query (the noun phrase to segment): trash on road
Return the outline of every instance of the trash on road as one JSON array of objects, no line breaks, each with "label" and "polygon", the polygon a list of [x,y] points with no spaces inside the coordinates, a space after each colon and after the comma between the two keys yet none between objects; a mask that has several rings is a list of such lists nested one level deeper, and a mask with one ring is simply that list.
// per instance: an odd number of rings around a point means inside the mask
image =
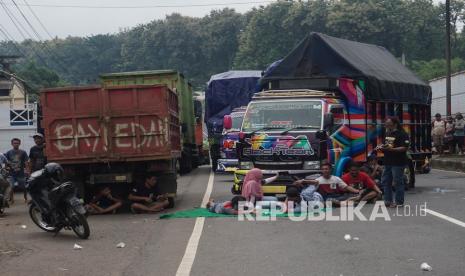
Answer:
[{"label": "trash on road", "polygon": [[421,269],[424,271],[432,271],[432,267],[428,264],[425,262],[421,264]]},{"label": "trash on road", "polygon": [[351,241],[352,239],[351,235],[350,234],[346,234],[344,237],[345,240],[347,241]]},{"label": "trash on road", "polygon": [[78,250],[82,249],[83,247],[77,244],[74,244],[74,245],[73,249]]},{"label": "trash on road", "polygon": [[358,241],[359,239],[359,237],[353,237],[353,240]]},{"label": "trash on road", "polygon": [[127,245],[123,242],[121,242],[117,244],[116,247],[119,248],[123,248]]},{"label": "trash on road", "polygon": [[28,227],[26,225],[22,225],[20,226],[22,229],[26,229]]},{"label": "trash on road", "polygon": [[63,271],[67,271],[70,269],[64,268],[59,267],[58,270]]}]

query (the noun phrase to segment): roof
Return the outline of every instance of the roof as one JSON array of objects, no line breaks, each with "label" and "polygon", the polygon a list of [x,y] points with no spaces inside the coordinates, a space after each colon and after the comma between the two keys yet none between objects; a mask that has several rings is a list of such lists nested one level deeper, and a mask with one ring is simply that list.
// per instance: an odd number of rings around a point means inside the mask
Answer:
[{"label": "roof", "polygon": [[169,69],[165,70],[151,70],[141,71],[121,72],[102,74],[100,76],[101,78],[112,77],[119,77],[134,76],[153,75],[173,74],[177,74],[179,72],[177,71],[172,69]]},{"label": "roof", "polygon": [[311,33],[304,39],[269,73],[262,78],[261,82],[266,83],[275,80],[313,78],[339,78],[344,77],[365,80],[366,84],[365,96],[369,99],[401,102],[420,103],[431,103],[431,88],[411,71],[400,63],[390,52],[383,47],[371,44],[362,43],[334,37],[319,33]]},{"label": "roof", "polygon": [[229,71],[221,73],[211,76],[211,77],[208,83],[212,82],[211,81],[228,79],[249,78],[261,78],[262,76],[262,71],[252,70],[232,70],[234,71]]},{"label": "roof", "polygon": [[[447,76],[439,76],[441,77],[437,77],[429,80],[428,82],[430,83],[434,81],[441,80],[447,78]],[[459,71],[451,74],[451,78],[452,77],[465,74],[465,70],[461,70],[463,71]]]}]

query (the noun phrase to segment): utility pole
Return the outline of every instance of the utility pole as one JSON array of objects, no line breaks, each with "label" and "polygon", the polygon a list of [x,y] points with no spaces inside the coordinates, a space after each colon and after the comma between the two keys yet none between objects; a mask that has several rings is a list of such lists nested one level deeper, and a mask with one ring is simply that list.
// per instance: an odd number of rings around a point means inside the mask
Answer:
[{"label": "utility pole", "polygon": [[450,36],[451,38],[450,17],[450,0],[446,0],[446,68],[446,108],[447,116],[451,116],[451,43]]}]

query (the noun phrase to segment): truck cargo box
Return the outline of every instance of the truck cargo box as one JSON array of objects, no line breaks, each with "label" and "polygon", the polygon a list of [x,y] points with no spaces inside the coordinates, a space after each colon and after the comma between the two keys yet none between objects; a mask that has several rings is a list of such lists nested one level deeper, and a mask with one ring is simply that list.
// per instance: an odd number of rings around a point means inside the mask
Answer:
[{"label": "truck cargo box", "polygon": [[46,138],[46,153],[48,160],[66,164],[137,161],[144,161],[179,158],[181,149],[179,115],[177,94],[165,86],[159,85],[131,85],[112,88],[103,88],[99,86],[55,88],[43,90],[41,94],[41,102],[43,113],[43,125]]}]

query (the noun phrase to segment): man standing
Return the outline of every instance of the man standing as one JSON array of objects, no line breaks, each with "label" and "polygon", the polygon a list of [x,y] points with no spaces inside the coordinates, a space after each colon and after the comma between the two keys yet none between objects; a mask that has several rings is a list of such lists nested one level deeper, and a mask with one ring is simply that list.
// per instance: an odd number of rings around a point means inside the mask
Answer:
[{"label": "man standing", "polygon": [[[0,215],[2,212],[2,208],[8,206],[9,197],[11,192],[10,191],[10,185],[6,178],[5,179],[3,175],[0,175],[0,201],[1,199],[0,206]],[[8,161],[4,155],[5,154],[0,153],[0,169],[4,169],[2,168],[7,165]]]},{"label": "man standing", "polygon": [[[401,127],[398,117],[390,117],[385,122],[386,131],[385,144],[381,146],[381,150],[384,154],[384,169],[381,182],[384,189],[384,198],[386,206],[393,208],[397,206],[402,206],[404,203],[404,170],[408,163],[407,151],[409,146],[409,136]],[[395,202],[393,202],[393,194],[392,187],[393,181],[395,184]]]},{"label": "man standing", "polygon": [[441,118],[441,114],[437,113],[436,115],[435,113],[435,119],[432,123],[432,135],[434,146],[439,154],[443,154],[444,138],[446,130],[446,122]]},{"label": "man standing", "polygon": [[30,173],[43,169],[47,162],[44,152],[45,148],[45,144],[44,137],[42,134],[38,133],[33,136],[34,141],[36,145],[31,148],[29,153],[30,167],[31,170]]},{"label": "man standing", "polygon": [[14,203],[14,185],[16,184],[23,189],[24,193],[24,198],[27,203],[27,192],[25,188],[25,184],[26,180],[25,170],[30,172],[28,160],[29,160],[27,153],[19,148],[21,144],[21,140],[18,138],[14,138],[10,141],[13,148],[6,153],[5,156],[7,159],[11,168],[9,178],[8,176],[8,181],[11,187],[10,200],[11,203]]}]

